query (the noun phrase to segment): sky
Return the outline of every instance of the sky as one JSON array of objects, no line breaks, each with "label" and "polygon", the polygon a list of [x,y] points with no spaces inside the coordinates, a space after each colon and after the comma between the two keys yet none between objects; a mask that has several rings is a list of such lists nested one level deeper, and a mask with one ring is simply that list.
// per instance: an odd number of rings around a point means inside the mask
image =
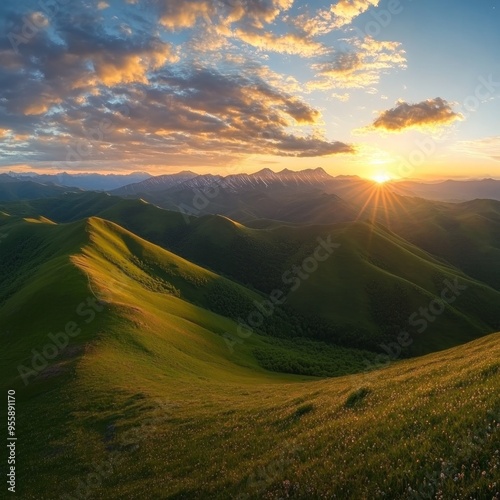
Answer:
[{"label": "sky", "polygon": [[127,173],[141,170],[155,175],[185,170],[226,175],[269,168],[274,170],[322,167],[332,175],[427,179],[500,177],[500,0],[339,0],[335,1],[254,0],[3,0],[0,8],[0,171]]}]

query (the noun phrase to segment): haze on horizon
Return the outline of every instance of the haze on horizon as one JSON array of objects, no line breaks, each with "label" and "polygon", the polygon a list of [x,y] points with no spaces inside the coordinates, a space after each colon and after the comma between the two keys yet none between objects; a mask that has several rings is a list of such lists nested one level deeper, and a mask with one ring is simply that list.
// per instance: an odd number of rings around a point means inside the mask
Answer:
[{"label": "haze on horizon", "polygon": [[478,3],[422,0],[349,0],[314,2],[287,0],[93,0],[71,4],[63,0],[14,2],[9,0],[0,5],[3,38],[0,44],[0,174],[10,171],[127,173],[141,170],[155,175],[185,170],[226,175],[269,168],[273,170],[323,167],[331,175],[358,175],[371,178],[500,178],[500,61],[498,57],[500,0],[483,0]]}]

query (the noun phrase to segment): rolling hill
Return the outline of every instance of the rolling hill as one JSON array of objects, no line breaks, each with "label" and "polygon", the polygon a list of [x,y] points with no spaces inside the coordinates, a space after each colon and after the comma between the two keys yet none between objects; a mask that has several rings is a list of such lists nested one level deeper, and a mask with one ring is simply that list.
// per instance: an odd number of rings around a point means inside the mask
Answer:
[{"label": "rolling hill", "polygon": [[461,203],[433,202],[416,198],[406,198],[385,194],[385,201],[373,206],[364,213],[365,217],[380,220],[398,234],[423,249],[461,269],[468,274],[499,290],[500,284],[500,202],[493,200],[477,200]]},{"label": "rolling hill", "polygon": [[68,188],[52,185],[47,185],[31,181],[19,181],[8,176],[0,178],[0,202],[7,202],[25,200],[30,200],[42,198],[54,198],[68,192],[75,192],[80,191],[76,188]]},{"label": "rolling hill", "polygon": [[[381,345],[396,342],[401,332],[408,332],[413,342],[403,350],[405,354],[424,354],[466,342],[499,328],[497,311],[500,303],[500,292],[403,239],[382,225],[365,222],[312,226],[289,227],[285,226],[262,230],[252,229],[220,216],[186,217],[179,213],[166,211],[136,200],[124,200],[104,195],[65,196],[60,203],[40,202],[10,206],[25,216],[36,207],[40,214],[56,222],[95,216],[114,222],[139,236],[196,264],[224,276],[267,297],[276,289],[287,299],[283,307],[283,316],[292,315],[293,323],[283,336],[309,338],[350,347],[380,351]],[[335,246],[330,257],[323,262],[309,263],[320,241],[331,241]],[[283,331],[272,315],[272,320],[258,327],[274,336]],[[253,310],[247,305],[234,314],[246,323]],[[448,297],[446,302],[441,299],[443,293]]]},{"label": "rolling hill", "polygon": [[491,199],[500,201],[500,179],[491,179],[469,180],[449,180],[432,183],[428,183],[415,181],[399,181],[391,184],[391,188],[398,190],[402,190],[406,194],[425,198],[430,200],[459,202],[470,201],[477,199]]},{"label": "rolling hill", "polygon": [[[377,371],[377,358],[367,352],[313,343],[301,345],[254,333],[229,346],[223,333],[237,330],[236,322],[209,309],[221,285],[237,303],[263,298],[260,294],[148,242],[112,222],[96,217],[63,224],[37,218],[24,219],[4,214],[0,218],[0,231],[8,236],[0,242],[0,317],[2,389],[16,389],[18,476],[18,496],[28,499],[79,498],[285,498],[375,498],[383,496],[411,499],[438,493],[446,498],[488,498],[497,495],[499,423],[499,334],[490,335],[461,346],[408,361],[389,360]],[[341,370],[360,373],[326,380],[266,371],[260,361],[279,352],[292,364],[309,350],[320,360],[319,351],[336,360]],[[365,231],[362,223],[345,231],[345,252],[353,252],[358,237],[348,231]],[[393,237],[391,243],[411,255],[414,251],[410,244]],[[219,217],[208,220],[218,229]],[[236,225],[236,231],[250,231]]]}]

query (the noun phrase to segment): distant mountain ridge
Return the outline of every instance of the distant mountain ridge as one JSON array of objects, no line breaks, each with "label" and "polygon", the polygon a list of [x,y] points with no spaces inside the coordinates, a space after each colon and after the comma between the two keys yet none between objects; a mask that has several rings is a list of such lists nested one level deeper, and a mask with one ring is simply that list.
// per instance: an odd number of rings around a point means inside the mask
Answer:
[{"label": "distant mountain ridge", "polygon": [[[301,191],[310,193],[315,190],[328,194],[338,196],[348,203],[357,202],[366,195],[366,191],[374,186],[376,182],[353,175],[331,176],[322,167],[296,171],[286,168],[276,172],[269,168],[265,168],[253,173],[233,173],[228,175],[212,174],[199,174],[188,169],[177,173],[154,176],[144,172],[135,172],[128,174],[105,174],[93,173],[73,174],[65,172],[54,174],[40,174],[33,172],[10,172],[0,175],[0,185],[15,182],[33,182],[41,185],[56,186],[94,191],[103,191],[120,196],[143,198],[164,208],[172,209],[194,196],[197,190],[211,192],[222,191],[228,196],[246,194],[259,191],[271,197],[285,189],[291,193]],[[387,182],[384,188],[400,195],[427,199],[436,201],[461,202],[477,199],[487,199],[500,200],[500,180],[489,178],[484,179],[458,180],[449,179],[437,182],[427,182],[416,180],[398,180]],[[222,213],[231,217],[235,200],[231,200],[230,209],[223,203],[220,207],[215,204],[203,213]]]},{"label": "distant mountain ridge", "polygon": [[156,192],[173,186],[178,185],[197,177],[199,175],[190,171],[184,171],[174,174],[168,174],[150,177],[147,179],[129,184],[116,189],[113,192],[118,195],[133,195],[145,192]]},{"label": "distant mountain ridge", "polygon": [[175,187],[179,189],[192,189],[219,186],[230,191],[237,192],[244,189],[263,188],[279,185],[288,186],[312,186],[323,185],[335,179],[322,168],[294,171],[286,169],[276,173],[267,167],[257,172],[250,174],[242,173],[225,176],[209,174],[196,174],[190,171],[185,171],[175,174],[168,174],[154,177],[114,190],[112,194],[121,195],[133,195],[157,192]]},{"label": "distant mountain ridge", "polygon": [[[129,174],[110,174],[88,173],[81,173],[71,174],[66,172],[62,172],[55,174],[40,174],[33,172],[21,173],[9,172],[8,176],[19,181],[30,181],[45,184],[89,190],[106,191],[116,189],[128,184],[142,181],[151,177],[151,175],[145,172],[133,172]],[[1,176],[0,177],[0,182],[4,182]]]},{"label": "distant mountain ridge", "polygon": [[26,200],[32,200],[46,198],[54,198],[69,192],[77,193],[81,191],[80,189],[60,186],[49,184],[49,185],[36,182],[30,180],[20,181],[5,174],[0,175],[0,200],[6,202]]},{"label": "distant mountain ridge", "polygon": [[500,200],[500,180],[488,178],[487,179],[469,180],[453,180],[451,179],[435,183],[429,183],[414,181],[399,181],[391,184],[391,188],[396,190],[403,189],[401,194],[418,196],[427,199],[439,201],[445,201],[458,202],[471,201],[475,199],[487,199]]},{"label": "distant mountain ridge", "polygon": [[293,171],[286,169],[276,172],[266,168],[251,174],[233,174],[226,176],[209,174],[197,175],[188,171],[177,174],[160,176],[113,191],[109,194],[133,198],[139,198],[163,208],[197,216],[213,214],[223,215],[240,222],[245,223],[259,219],[269,219],[290,223],[328,223],[354,220],[357,213],[349,202],[334,194],[336,185],[371,183],[360,179],[348,180],[343,178],[338,181],[321,168]]}]

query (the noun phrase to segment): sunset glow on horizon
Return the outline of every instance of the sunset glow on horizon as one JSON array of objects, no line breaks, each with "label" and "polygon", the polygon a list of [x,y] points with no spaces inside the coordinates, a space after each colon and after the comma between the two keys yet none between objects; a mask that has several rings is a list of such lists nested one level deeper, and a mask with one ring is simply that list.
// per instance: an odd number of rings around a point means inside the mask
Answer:
[{"label": "sunset glow on horizon", "polygon": [[56,1],[50,8],[35,0],[3,3],[0,8],[4,34],[0,48],[0,172],[69,172],[126,173],[141,171],[156,175],[186,170],[223,175],[254,172],[264,168],[297,170],[322,167],[331,175],[356,175],[381,182],[393,179],[500,178],[500,64],[496,47],[500,46],[500,1],[488,0],[475,4],[425,0],[348,0],[317,2],[286,0],[176,0],[108,0],[70,4]]},{"label": "sunset glow on horizon", "polygon": [[381,173],[373,176],[373,180],[377,183],[379,184],[383,184],[391,180],[391,176],[386,173]]}]

